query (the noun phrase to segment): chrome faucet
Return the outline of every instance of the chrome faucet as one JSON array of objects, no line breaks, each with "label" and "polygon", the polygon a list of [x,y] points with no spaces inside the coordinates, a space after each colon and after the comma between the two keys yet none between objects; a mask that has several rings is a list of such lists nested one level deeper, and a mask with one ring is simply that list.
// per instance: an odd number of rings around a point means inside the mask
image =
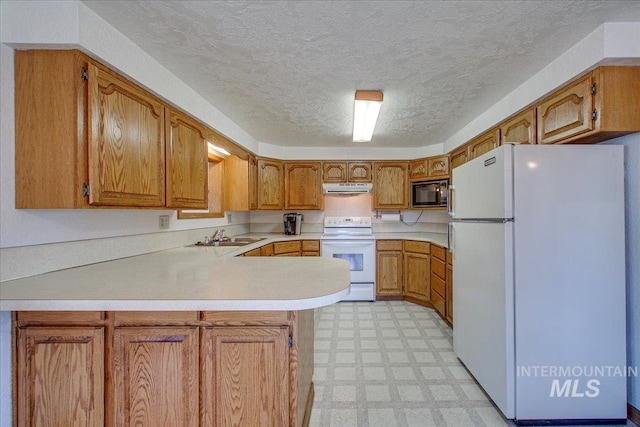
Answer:
[{"label": "chrome faucet", "polygon": [[225,230],[223,229],[216,229],[214,233],[210,239],[210,241],[224,241],[228,239],[225,234]]}]

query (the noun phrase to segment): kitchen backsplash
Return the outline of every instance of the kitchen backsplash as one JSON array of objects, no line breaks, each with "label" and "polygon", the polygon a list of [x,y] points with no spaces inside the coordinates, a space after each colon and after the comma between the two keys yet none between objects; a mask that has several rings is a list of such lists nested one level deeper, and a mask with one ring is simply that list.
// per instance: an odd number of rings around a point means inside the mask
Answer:
[{"label": "kitchen backsplash", "polygon": [[[423,232],[446,233],[449,217],[445,211],[371,211],[372,195],[366,195],[336,196],[325,196],[324,205],[324,211],[299,211],[303,214],[302,233],[321,233],[323,229],[324,216],[371,216],[373,220],[373,232]],[[283,233],[283,214],[297,211],[290,210],[286,211],[251,211],[250,216],[250,228],[252,233]]]}]

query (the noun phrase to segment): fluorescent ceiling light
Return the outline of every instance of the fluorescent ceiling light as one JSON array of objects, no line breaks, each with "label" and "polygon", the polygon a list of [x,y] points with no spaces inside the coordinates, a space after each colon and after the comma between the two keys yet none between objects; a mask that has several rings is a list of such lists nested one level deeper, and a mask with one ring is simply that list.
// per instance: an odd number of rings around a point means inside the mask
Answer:
[{"label": "fluorescent ceiling light", "polygon": [[370,91],[356,90],[355,95],[354,120],[353,137],[353,142],[370,142],[371,140],[383,99],[383,93],[379,91]]},{"label": "fluorescent ceiling light", "polygon": [[229,156],[230,154],[228,151],[223,148],[219,147],[215,145],[210,142],[208,142],[208,152],[213,155],[218,156],[222,155],[225,156]]}]

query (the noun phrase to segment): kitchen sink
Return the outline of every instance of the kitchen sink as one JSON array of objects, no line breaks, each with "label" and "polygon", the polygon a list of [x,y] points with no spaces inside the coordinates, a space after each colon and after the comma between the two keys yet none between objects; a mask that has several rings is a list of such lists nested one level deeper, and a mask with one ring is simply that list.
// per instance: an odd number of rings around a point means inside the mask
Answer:
[{"label": "kitchen sink", "polygon": [[197,242],[195,246],[209,246],[232,247],[240,247],[244,246],[261,241],[267,239],[263,237],[232,237],[227,240],[219,241],[211,241],[206,243],[202,242]]}]

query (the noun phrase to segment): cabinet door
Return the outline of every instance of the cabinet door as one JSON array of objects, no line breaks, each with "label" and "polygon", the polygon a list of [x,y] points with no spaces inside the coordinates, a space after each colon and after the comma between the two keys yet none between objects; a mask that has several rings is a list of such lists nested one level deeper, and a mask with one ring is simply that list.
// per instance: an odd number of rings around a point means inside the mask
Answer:
[{"label": "cabinet door", "polygon": [[372,182],[372,162],[348,162],[347,168],[348,166],[347,177],[348,181],[356,183],[359,182],[368,183]]},{"label": "cabinet door", "polygon": [[224,211],[248,211],[250,208],[250,198],[249,161],[234,155],[224,158]]},{"label": "cabinet door", "polygon": [[203,373],[202,384],[202,425],[211,426],[289,426],[289,360],[288,327],[220,327],[204,329],[202,348]]},{"label": "cabinet door", "polygon": [[592,75],[589,74],[568,87],[550,96],[537,107],[537,120],[538,140],[539,144],[550,144],[557,143],[580,134],[591,131],[594,123],[591,116],[593,110]]},{"label": "cabinet door", "polygon": [[449,160],[448,156],[439,156],[439,157],[428,158],[428,174],[429,178],[443,178],[449,176]]},{"label": "cabinet door", "polygon": [[428,159],[420,159],[418,160],[414,160],[409,163],[409,176],[410,180],[414,180],[425,179],[428,177]]},{"label": "cabinet door", "polygon": [[115,426],[199,426],[199,405],[197,397],[199,393],[199,339],[197,327],[128,327],[115,329],[113,334],[112,367],[113,389],[110,412]]},{"label": "cabinet door", "polygon": [[166,126],[166,206],[172,208],[208,209],[208,166],[206,142],[203,127],[183,114],[178,112],[167,109],[165,118]]},{"label": "cabinet door", "polygon": [[329,162],[325,161],[323,164],[323,182],[332,183],[342,183],[347,182],[347,162]]},{"label": "cabinet door", "polygon": [[468,160],[468,147],[469,146],[465,145],[450,153],[450,157],[449,162],[451,169],[453,169],[467,162]]},{"label": "cabinet door", "polygon": [[57,328],[29,327],[17,330],[17,388],[18,392],[16,422],[16,426],[104,426],[104,327],[61,327]]},{"label": "cabinet door", "polygon": [[501,144],[513,142],[513,143],[526,144],[536,144],[536,129],[535,122],[536,118],[535,109],[530,109],[516,116],[502,124],[500,128],[501,140]]},{"label": "cabinet door", "polygon": [[165,207],[165,146],[164,105],[148,93],[130,83],[95,65],[88,64],[88,115],[89,137],[88,151],[89,167],[89,203],[96,205],[104,205],[138,207]]},{"label": "cabinet door", "polygon": [[258,209],[258,161],[255,156],[249,155],[248,159],[249,165],[249,209],[254,210]]},{"label": "cabinet door", "polygon": [[284,167],[285,173],[284,177],[285,189],[285,209],[312,210],[321,210],[323,207],[322,182],[322,162],[285,162]]},{"label": "cabinet door", "polygon": [[401,297],[403,292],[403,260],[402,251],[377,251],[376,270],[377,270],[376,279],[376,297]]},{"label": "cabinet door", "polygon": [[408,199],[408,162],[374,162],[374,172],[373,205],[373,209],[397,209],[408,208],[409,204]]},{"label": "cabinet door", "polygon": [[283,195],[284,190],[283,179],[283,163],[277,160],[262,159],[258,159],[258,175],[257,186],[258,204],[257,208],[264,210],[281,210],[284,208]]},{"label": "cabinet door", "polygon": [[404,295],[415,298],[423,302],[430,302],[430,255],[416,253],[406,252],[404,258],[405,284]]},{"label": "cabinet door", "polygon": [[498,147],[499,139],[499,129],[491,131],[472,141],[469,145],[469,160],[471,160]]}]

